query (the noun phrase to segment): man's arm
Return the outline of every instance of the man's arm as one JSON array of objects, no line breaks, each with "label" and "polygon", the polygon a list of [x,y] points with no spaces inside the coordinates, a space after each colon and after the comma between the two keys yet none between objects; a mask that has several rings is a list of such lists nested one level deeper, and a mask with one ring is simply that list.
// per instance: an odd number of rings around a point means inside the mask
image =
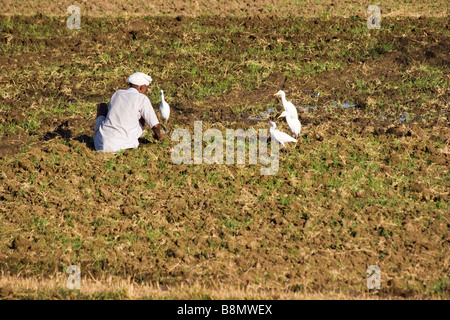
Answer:
[{"label": "man's arm", "polygon": [[109,109],[109,104],[104,103],[100,103],[98,104],[97,105],[97,119],[99,116],[103,116],[106,117]]},{"label": "man's arm", "polygon": [[144,106],[141,112],[141,115],[143,119],[151,128],[154,133],[154,138],[160,141],[164,139],[165,137],[166,136],[161,133],[159,122],[154,110],[147,96],[144,102]]}]

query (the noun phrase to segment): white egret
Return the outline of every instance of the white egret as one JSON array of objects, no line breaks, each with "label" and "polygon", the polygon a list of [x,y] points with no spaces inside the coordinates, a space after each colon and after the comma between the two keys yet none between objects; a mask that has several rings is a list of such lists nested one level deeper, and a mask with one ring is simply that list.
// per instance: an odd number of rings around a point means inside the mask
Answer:
[{"label": "white egret", "polygon": [[271,127],[269,130],[271,137],[280,143],[281,143],[284,148],[286,148],[284,144],[284,143],[289,142],[296,142],[298,141],[287,134],[281,131],[275,129],[276,127],[276,123],[274,122],[270,122],[271,126]]},{"label": "white egret", "polygon": [[286,96],[284,91],[283,90],[279,90],[276,94],[273,95],[278,96],[280,96],[282,101],[282,105],[283,105],[285,111],[287,112],[293,117],[298,119],[298,115],[297,108],[291,102],[286,100]]},{"label": "white egret", "polygon": [[[161,102],[159,107],[159,111],[161,116],[161,119],[163,123],[167,123],[168,120],[170,115],[170,108],[169,104],[165,101],[164,96],[164,91],[162,90],[160,91],[161,95]],[[161,125],[164,129],[165,133],[168,133],[168,131],[164,124],[161,123]]]},{"label": "white egret", "polygon": [[169,104],[165,101],[164,97],[164,93],[162,89],[161,92],[161,103],[159,107],[160,114],[162,119],[162,121],[166,123],[168,121],[170,114],[170,108]]},{"label": "white egret", "polygon": [[290,130],[295,136],[295,137],[299,137],[299,136],[301,132],[301,124],[298,118],[292,117],[287,111],[283,111],[281,115],[277,118],[285,117]]}]

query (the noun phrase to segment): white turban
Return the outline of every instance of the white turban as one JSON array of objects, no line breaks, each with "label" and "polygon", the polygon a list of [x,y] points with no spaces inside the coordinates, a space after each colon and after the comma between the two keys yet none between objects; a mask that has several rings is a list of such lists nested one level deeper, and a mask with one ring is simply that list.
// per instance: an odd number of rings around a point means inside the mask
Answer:
[{"label": "white turban", "polygon": [[148,85],[152,82],[152,78],[148,75],[140,72],[136,72],[134,73],[128,77],[128,83],[133,84],[138,86],[143,85],[150,86]]}]

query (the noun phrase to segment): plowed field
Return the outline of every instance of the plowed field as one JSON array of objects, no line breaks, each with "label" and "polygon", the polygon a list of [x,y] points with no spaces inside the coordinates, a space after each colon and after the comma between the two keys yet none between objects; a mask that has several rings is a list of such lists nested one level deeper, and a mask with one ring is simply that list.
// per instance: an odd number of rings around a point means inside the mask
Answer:
[{"label": "plowed field", "polygon": [[[386,299],[449,298],[449,130],[449,19],[433,6],[418,8],[418,15],[382,15],[381,30],[367,30],[365,6],[354,4],[357,13],[330,17],[319,1],[309,3],[309,14],[289,15],[281,5],[269,10],[264,1],[237,15],[213,6],[208,12],[183,10],[178,6],[139,16],[109,13],[102,17],[100,9],[82,17],[80,30],[67,29],[65,10],[37,10],[32,1],[22,15],[12,3],[0,18],[0,298],[186,298],[190,299],[267,298],[381,298]],[[140,147],[111,156],[94,152],[92,138],[97,102],[108,102],[115,90],[125,88],[127,76],[136,71],[148,72],[153,79],[148,95],[158,115],[159,89],[163,89],[172,108],[168,136],[179,127],[193,132],[194,121],[201,120],[204,129],[269,129],[268,120],[276,120],[279,130],[290,132],[284,120],[278,119],[283,107],[273,94],[282,88],[299,110],[302,132],[298,142],[280,153],[280,167],[276,175],[260,175],[261,164],[173,164],[170,154],[175,141],[156,142],[148,131]],[[366,285],[366,268],[375,264],[381,269],[381,289],[369,290]],[[65,285],[69,265],[81,267],[81,290],[68,290]]]}]

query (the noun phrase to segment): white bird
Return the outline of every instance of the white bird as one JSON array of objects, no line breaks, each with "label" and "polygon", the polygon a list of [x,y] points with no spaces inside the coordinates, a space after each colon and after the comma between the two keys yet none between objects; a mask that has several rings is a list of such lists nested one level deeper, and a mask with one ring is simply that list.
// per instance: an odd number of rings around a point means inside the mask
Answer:
[{"label": "white bird", "polygon": [[283,90],[279,90],[276,94],[273,95],[278,96],[280,96],[282,101],[282,105],[283,105],[285,111],[287,112],[293,117],[298,119],[298,115],[297,108],[291,102],[286,100],[286,96],[284,91]]},{"label": "white bird", "polygon": [[169,104],[165,101],[164,97],[164,93],[162,89],[161,92],[161,103],[159,107],[160,114],[162,119],[162,121],[166,123],[168,121],[170,114],[170,108]]},{"label": "white bird", "polygon": [[279,117],[277,118],[285,117],[286,119],[286,121],[289,127],[291,132],[296,136],[294,137],[299,137],[301,132],[301,124],[298,118],[292,117],[287,111],[283,111]]},{"label": "white bird", "polygon": [[287,134],[281,131],[275,129],[276,127],[276,123],[274,122],[270,122],[271,126],[271,127],[269,130],[271,137],[280,143],[281,143],[284,148],[286,148],[284,144],[284,143],[289,142],[296,142],[298,141]]}]

